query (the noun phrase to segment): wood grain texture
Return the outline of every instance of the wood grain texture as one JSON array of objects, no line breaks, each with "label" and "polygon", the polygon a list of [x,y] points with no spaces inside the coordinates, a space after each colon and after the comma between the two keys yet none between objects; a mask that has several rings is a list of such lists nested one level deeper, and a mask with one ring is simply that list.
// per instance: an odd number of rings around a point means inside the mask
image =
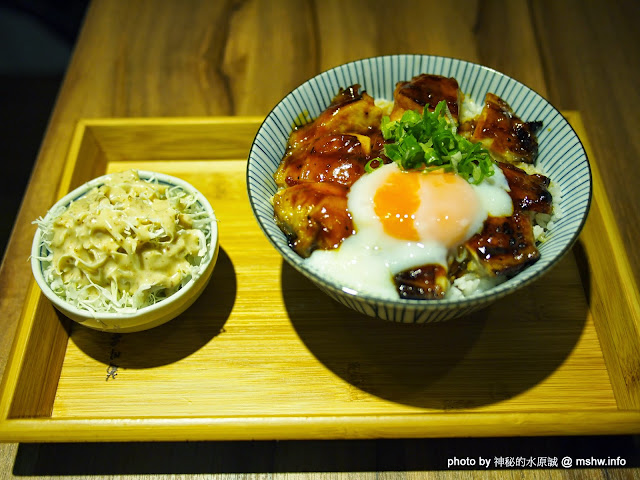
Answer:
[{"label": "wood grain texture", "polygon": [[[587,274],[588,278],[589,300],[590,307],[597,329],[618,405],[622,408],[634,409],[640,407],[640,345],[637,341],[640,336],[640,297],[629,264],[628,256],[615,221],[614,215],[608,202],[598,162],[592,160],[593,199],[589,217],[582,234],[578,248],[583,248],[586,262],[589,266]],[[576,131],[585,131],[581,118],[569,118]],[[584,145],[588,155],[594,160],[593,153],[587,135],[582,135]],[[604,241],[603,231],[609,232],[608,240]]]},{"label": "wood grain texture", "polygon": [[637,247],[637,240],[640,236],[640,225],[629,216],[631,206],[640,206],[640,192],[636,186],[639,179],[640,137],[632,126],[640,105],[640,94],[635,86],[640,70],[640,57],[636,54],[639,37],[637,22],[640,17],[640,6],[637,2],[545,1],[531,2],[532,16],[540,46],[546,80],[549,87],[548,99],[560,108],[580,110],[595,155],[607,160],[601,171],[605,190],[613,210],[637,285],[640,278],[640,253]]},{"label": "wood grain texture", "polygon": [[[97,0],[91,5],[38,157],[37,163],[0,271],[0,372],[4,367],[31,276],[25,266],[34,229],[31,221],[44,213],[53,202],[75,124],[80,118],[118,116],[264,115],[288,90],[321,70],[363,56],[410,52],[447,55],[483,63],[524,81],[551,100],[559,108],[580,110],[595,156],[608,162],[601,175],[637,282],[640,274],[640,254],[635,247],[639,226],[635,206],[640,204],[636,167],[640,156],[640,139],[633,128],[640,101],[635,83],[640,74],[637,46],[640,42],[638,3],[631,0],[608,2],[571,0],[490,2],[462,1],[460,9],[430,2],[403,3],[407,8],[393,10],[384,2],[234,2],[173,2],[169,0],[128,2]],[[636,471],[611,469],[587,471],[492,471],[495,478],[633,478]],[[379,478],[459,478],[454,472],[413,470],[405,463],[390,471],[373,463],[366,466]],[[290,455],[312,456],[302,446],[279,451],[275,461],[271,449],[255,453],[263,461],[251,459],[266,472]],[[294,471],[270,475],[240,468],[217,474],[221,478],[310,478],[309,474]],[[21,464],[37,464],[40,453],[54,466],[60,450],[37,449],[17,453]],[[0,478],[14,478],[15,445],[0,447],[2,466]],[[370,478],[374,474],[350,471],[346,461],[319,478]],[[122,465],[135,465],[125,450],[103,451]],[[404,444],[395,452],[400,458],[415,456],[417,443]],[[135,477],[126,467],[123,471],[106,470],[107,477]],[[367,446],[367,458],[376,458],[385,445]],[[311,450],[319,459],[332,448],[321,446]],[[448,443],[449,452],[464,451],[464,443]],[[411,26],[434,25],[425,35]],[[81,478],[92,472],[90,468],[65,478]],[[361,450],[346,449],[345,457],[357,457]],[[287,28],[274,27],[284,18]],[[47,477],[46,467],[36,474]],[[83,450],[75,450],[74,456],[83,456]],[[179,469],[169,476],[182,476]],[[210,454],[226,454],[225,449]]]},{"label": "wood grain texture", "polygon": [[[471,317],[437,325],[404,327],[359,315],[327,299],[318,289],[282,261],[258,228],[248,203],[245,181],[246,159],[261,117],[211,117],[81,120],[71,146],[58,196],[96,175],[133,168],[164,172],[187,180],[210,200],[219,220],[221,253],[210,285],[193,307],[171,323],[139,334],[103,334],[72,324],[69,343],[60,336],[60,320],[35,289],[26,305],[12,367],[4,377],[12,384],[3,391],[4,412],[0,439],[78,441],[102,437],[109,440],[186,439],[276,439],[299,438],[435,437],[522,434],[631,433],[640,427],[639,407],[633,403],[633,385],[621,379],[615,400],[594,324],[606,325],[609,311],[638,308],[639,301],[600,295],[597,281],[593,303],[604,308],[593,310],[586,294],[591,281],[589,275],[583,278],[575,256],[569,255],[543,280],[528,288],[528,295],[514,295]],[[613,270],[597,252],[615,250],[616,244],[583,235],[591,276]],[[599,219],[608,208],[605,198],[593,206],[592,219]],[[620,366],[628,372],[636,365],[629,355],[620,355]],[[566,112],[580,136],[585,136],[577,114]],[[58,370],[50,371],[42,362],[52,357]],[[594,227],[602,232],[617,231],[613,225]],[[609,349],[623,351],[623,346],[613,341]],[[621,278],[626,261],[616,270]],[[629,341],[627,348],[638,348],[637,342]],[[39,355],[48,346],[52,354]],[[90,166],[97,160],[102,170]]]}]

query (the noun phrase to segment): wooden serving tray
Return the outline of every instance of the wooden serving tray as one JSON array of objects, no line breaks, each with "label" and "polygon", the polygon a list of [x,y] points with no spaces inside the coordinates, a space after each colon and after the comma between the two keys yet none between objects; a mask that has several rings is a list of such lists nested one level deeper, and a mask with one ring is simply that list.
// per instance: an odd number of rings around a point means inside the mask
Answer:
[{"label": "wooden serving tray", "polygon": [[[201,298],[181,317],[145,333],[111,334],[89,330],[62,317],[32,283],[3,381],[0,402],[0,441],[21,441],[313,439],[640,433],[640,348],[638,295],[593,156],[594,197],[589,219],[577,245],[552,272],[527,289],[467,318],[431,325],[396,324],[356,314],[330,299],[285,263],[263,235],[249,207],[245,181],[246,158],[261,118],[96,119],[79,122],[59,189],[59,196],[97,175],[132,168],[158,171],[184,178],[208,197],[219,219],[221,253],[211,281]],[[586,138],[578,113],[565,112],[584,142]]]}]

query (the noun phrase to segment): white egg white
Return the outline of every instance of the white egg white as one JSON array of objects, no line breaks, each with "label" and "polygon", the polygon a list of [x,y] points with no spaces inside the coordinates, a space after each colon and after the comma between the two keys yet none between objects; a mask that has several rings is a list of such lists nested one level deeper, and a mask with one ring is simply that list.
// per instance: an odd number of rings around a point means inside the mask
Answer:
[{"label": "white egg white", "polygon": [[[338,249],[330,250],[317,250],[305,261],[308,266],[322,276],[350,291],[387,299],[397,299],[398,295],[393,280],[394,275],[405,270],[428,264],[439,264],[446,267],[450,249],[440,242],[421,236],[419,241],[400,240],[387,234],[374,210],[374,195],[390,174],[399,171],[397,164],[391,163],[363,176],[352,185],[348,197],[348,207],[353,219],[356,233],[344,240]],[[471,185],[476,197],[477,205],[472,210],[476,212],[470,220],[465,240],[480,231],[487,216],[507,216],[512,214],[513,206],[508,193],[509,189],[507,181],[500,169],[496,167],[493,176],[487,178],[479,185]],[[421,201],[420,209],[427,212],[429,208],[428,193],[421,192]],[[454,202],[456,198],[443,200]]]}]

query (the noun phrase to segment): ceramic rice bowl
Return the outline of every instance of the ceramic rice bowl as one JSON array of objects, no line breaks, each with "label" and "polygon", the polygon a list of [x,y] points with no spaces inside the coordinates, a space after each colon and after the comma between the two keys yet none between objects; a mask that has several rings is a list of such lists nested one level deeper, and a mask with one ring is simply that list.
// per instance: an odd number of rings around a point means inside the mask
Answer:
[{"label": "ceramic rice bowl", "polygon": [[[516,80],[484,66],[456,59],[424,55],[395,55],[363,59],[332,68],[308,80],[283,98],[267,116],[256,135],[249,156],[247,170],[247,184],[249,197],[256,219],[267,238],[287,262],[333,299],[358,312],[396,322],[418,323],[442,321],[465,315],[490,304],[532,283],[547,273],[572,247],[586,220],[591,198],[591,172],[585,151],[576,133],[559,111],[540,95]],[[409,80],[422,72],[456,78],[462,91],[480,105],[488,91],[503,98],[524,121],[543,121],[543,127],[538,134],[539,148],[537,166],[558,185],[561,192],[561,216],[548,231],[547,240],[539,246],[540,259],[514,277],[489,290],[458,299],[426,300],[385,300],[355,291],[347,286],[323,278],[310,269],[288,244],[287,239],[275,222],[271,199],[277,189],[273,176],[283,156],[292,127],[302,113],[315,119],[329,104],[340,88],[356,84],[374,98],[392,100],[395,82]]]}]

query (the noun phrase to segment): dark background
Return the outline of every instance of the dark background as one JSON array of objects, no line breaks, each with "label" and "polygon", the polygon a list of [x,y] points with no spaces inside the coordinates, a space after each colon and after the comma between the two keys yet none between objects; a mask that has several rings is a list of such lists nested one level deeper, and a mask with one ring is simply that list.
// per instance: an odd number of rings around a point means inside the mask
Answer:
[{"label": "dark background", "polygon": [[[627,460],[627,467],[640,467],[640,439],[636,436],[613,436],[609,437],[581,437],[494,439],[490,443],[482,439],[415,440],[411,443],[417,451],[413,459],[402,456],[407,447],[404,440],[330,442],[332,456],[316,456],[313,452],[326,450],[314,448],[325,442],[267,442],[233,443],[225,442],[181,444],[166,443],[114,444],[108,446],[97,444],[74,445],[24,444],[19,447],[13,473],[18,476],[43,475],[133,474],[142,473],[268,472],[345,471],[446,469],[443,452],[490,457],[497,455],[537,456],[542,455],[607,458],[621,456]],[[0,158],[5,170],[0,175],[0,255],[4,256],[6,245],[65,73],[89,0],[0,0]],[[116,460],[133,456],[140,459],[136,467],[125,467]],[[280,463],[276,465],[262,463],[262,459],[271,458],[280,450]],[[66,465],[65,471],[55,471],[56,466]],[[245,462],[247,455],[253,457],[251,462]]]},{"label": "dark background", "polygon": [[88,0],[0,0],[0,159],[3,169],[0,179],[0,255],[3,256],[32,169],[38,154],[43,137],[88,4]]}]

